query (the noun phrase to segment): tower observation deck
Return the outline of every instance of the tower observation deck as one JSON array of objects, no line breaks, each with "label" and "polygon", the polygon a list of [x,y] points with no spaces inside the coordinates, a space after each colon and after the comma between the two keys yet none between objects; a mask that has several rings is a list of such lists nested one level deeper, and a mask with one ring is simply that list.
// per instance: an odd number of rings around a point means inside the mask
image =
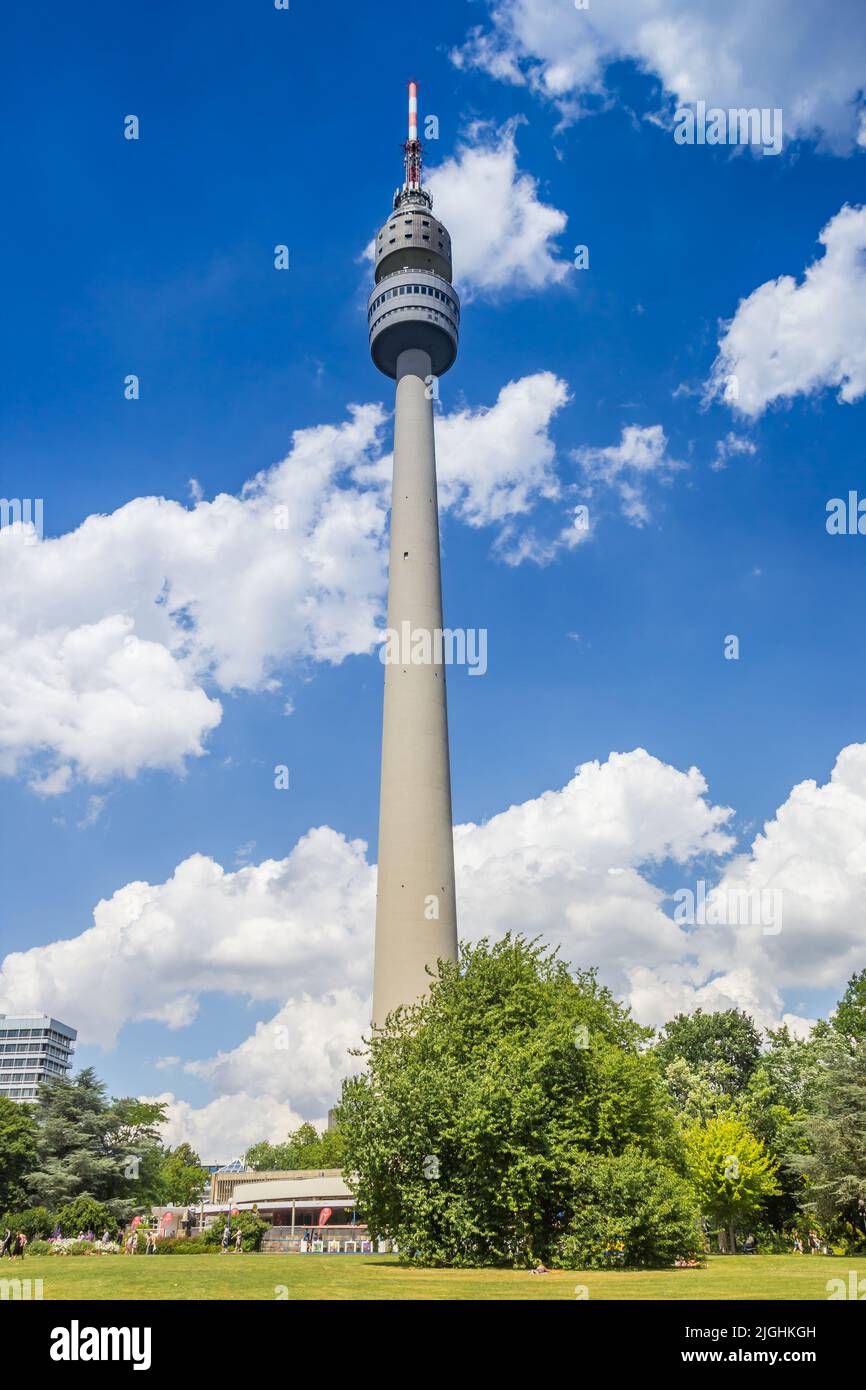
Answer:
[{"label": "tower observation deck", "polygon": [[[421,183],[422,149],[418,136],[416,83],[409,83],[409,134],[404,149],[404,182],[394,195],[392,214],[376,236],[375,285],[367,305],[370,352],[378,369],[396,381],[396,398],[388,598],[388,633],[398,650],[386,658],[382,748],[373,1008],[373,1023],[381,1028],[392,1010],[415,1003],[427,990],[437,961],[457,959],[457,939],[450,772],[445,677],[432,383],[453,365],[458,350],[460,304],[452,285],[451,237],[432,209],[432,197]],[[425,651],[430,660],[412,659],[417,651]]]}]

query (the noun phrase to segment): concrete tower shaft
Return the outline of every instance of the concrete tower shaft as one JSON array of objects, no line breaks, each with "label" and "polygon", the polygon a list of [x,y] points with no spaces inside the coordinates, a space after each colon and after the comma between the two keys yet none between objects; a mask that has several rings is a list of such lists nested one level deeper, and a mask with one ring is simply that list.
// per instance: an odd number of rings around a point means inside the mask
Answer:
[{"label": "concrete tower shaft", "polygon": [[[459,302],[451,284],[450,238],[432,216],[431,196],[420,185],[421,157],[414,92],[410,87],[410,133],[406,148],[406,182],[395,198],[395,213],[377,239],[376,287],[370,298],[370,348],[376,366],[396,382],[396,400],[388,600],[389,647],[386,651],[381,777],[373,1020],[380,1027],[393,1009],[416,1002],[429,987],[428,967],[457,958],[457,938],[446,685],[440,635],[443,630],[432,380],[450,367],[456,356],[459,327]],[[437,244],[428,249],[417,243],[427,227]],[[418,254],[439,258],[435,264],[419,265]],[[428,659],[413,660],[413,652],[424,651]]]}]

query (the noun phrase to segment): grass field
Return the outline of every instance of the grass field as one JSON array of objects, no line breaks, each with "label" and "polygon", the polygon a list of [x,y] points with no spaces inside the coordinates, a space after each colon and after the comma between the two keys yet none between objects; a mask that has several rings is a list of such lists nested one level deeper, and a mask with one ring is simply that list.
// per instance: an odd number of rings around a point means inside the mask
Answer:
[{"label": "grass field", "polygon": [[848,1277],[849,1269],[857,1269],[858,1278],[866,1277],[866,1264],[855,1260],[814,1256],[711,1257],[704,1269],[649,1272],[557,1272],[540,1276],[505,1270],[418,1270],[401,1268],[393,1257],[266,1255],[226,1255],[177,1257],[75,1257],[37,1256],[2,1268],[3,1277],[42,1278],[44,1300],[273,1300],[279,1296],[293,1300],[575,1300],[577,1285],[586,1285],[591,1300],[827,1300],[827,1280]]}]

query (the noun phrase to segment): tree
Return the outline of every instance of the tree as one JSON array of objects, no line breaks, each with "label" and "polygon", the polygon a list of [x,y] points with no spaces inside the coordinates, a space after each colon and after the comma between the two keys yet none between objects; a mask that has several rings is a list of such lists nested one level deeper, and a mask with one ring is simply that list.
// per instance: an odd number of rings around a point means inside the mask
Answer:
[{"label": "tree", "polygon": [[679,1014],[665,1025],[655,1051],[664,1066],[678,1057],[682,1058],[693,1068],[703,1068],[703,1074],[715,1087],[719,1093],[734,1096],[744,1089],[759,1059],[761,1050],[761,1035],[750,1016],[736,1009],[705,1014],[700,1008],[691,1015]]},{"label": "tree", "polygon": [[105,1086],[89,1067],[71,1078],[65,1076],[46,1080],[39,1088],[34,1113],[35,1161],[25,1184],[32,1200],[55,1209],[83,1194],[112,1205],[117,1215],[126,1214],[133,1204],[157,1199],[155,1185],[159,1167],[158,1125],[164,1120],[164,1105],[127,1098],[108,1101]]},{"label": "tree", "polygon": [[663,1074],[666,1087],[684,1127],[705,1122],[730,1106],[730,1097],[721,1090],[713,1068],[704,1062],[692,1067],[682,1056],[676,1056],[664,1066]]},{"label": "tree", "polygon": [[255,1144],[248,1149],[246,1157],[247,1164],[256,1171],[307,1169],[340,1168],[343,1161],[343,1140],[338,1128],[326,1130],[320,1135],[312,1124],[305,1122],[298,1130],[289,1134],[285,1143],[276,1145],[263,1141]]},{"label": "tree", "polygon": [[835,1230],[858,1243],[866,1242],[866,1038],[839,1036],[828,1042],[823,1071],[816,1089],[814,1111],[802,1120],[799,1131],[806,1142],[807,1153],[792,1151],[787,1158],[788,1166],[806,1180],[805,1207],[815,1214],[828,1231]]},{"label": "tree", "polygon": [[618,1264],[628,1267],[646,1268],[671,1266],[678,1257],[691,1258],[702,1249],[698,1204],[689,1183],[665,1165],[633,1148],[618,1156],[582,1154],[574,1165],[572,1175],[576,1203],[567,1230],[556,1242],[552,1263],[565,1268],[603,1268]]},{"label": "tree", "polygon": [[367,1044],[367,1074],[345,1081],[338,1117],[345,1144],[345,1168],[352,1175],[360,1206],[374,1232],[397,1238],[402,1260],[455,1265],[530,1264],[549,1255],[556,1237],[566,1229],[575,1205],[574,1164],[582,1152],[616,1155],[637,1144],[646,1155],[674,1164],[681,1158],[675,1119],[654,1058],[644,1050],[649,1031],[639,1027],[590,970],[572,977],[564,963],[536,944],[509,936],[499,943],[463,947],[460,963],[441,963],[427,998],[411,1009],[398,1010]]},{"label": "tree", "polygon": [[853,975],[849,981],[844,994],[838,1005],[832,1020],[832,1026],[845,1037],[866,1039],[866,968]]},{"label": "tree", "polygon": [[25,1203],[25,1177],[32,1167],[36,1154],[33,1118],[29,1107],[15,1102],[4,1096],[0,1096],[0,1210],[10,1209]]},{"label": "tree", "polygon": [[706,1216],[720,1227],[727,1229],[729,1253],[736,1252],[736,1228],[756,1216],[766,1199],[779,1191],[776,1179],[777,1162],[766,1152],[763,1142],[749,1131],[740,1116],[732,1111],[713,1118],[704,1125],[695,1126],[685,1132],[687,1172]]},{"label": "tree", "polygon": [[160,1204],[188,1207],[200,1200],[209,1180],[209,1173],[201,1166],[199,1157],[188,1144],[183,1143],[173,1150],[166,1150],[160,1157],[158,1187]]},{"label": "tree", "polygon": [[765,1143],[766,1150],[781,1160],[777,1179],[780,1191],[766,1201],[766,1214],[773,1227],[781,1228],[795,1219],[803,1198],[804,1178],[784,1158],[792,1153],[805,1154],[810,1150],[802,1123],[814,1108],[816,1089],[822,1072],[828,1029],[824,1024],[807,1038],[797,1038],[785,1027],[767,1032],[766,1046],[745,1090],[738,1099],[737,1110],[749,1130]]}]

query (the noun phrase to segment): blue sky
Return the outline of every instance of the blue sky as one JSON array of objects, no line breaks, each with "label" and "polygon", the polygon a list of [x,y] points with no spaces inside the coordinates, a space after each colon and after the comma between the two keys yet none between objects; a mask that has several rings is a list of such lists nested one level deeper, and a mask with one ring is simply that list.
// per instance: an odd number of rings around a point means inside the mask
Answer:
[{"label": "blue sky", "polygon": [[[1,494],[44,499],[44,540],[0,536],[5,615],[0,617],[0,861],[4,966],[0,1008],[43,1007],[80,1029],[79,1062],[93,1063],[115,1093],[171,1094],[175,1126],[214,1157],[301,1114],[321,1117],[345,1067],[336,1042],[320,1066],[316,1046],[338,1014],[349,1037],[365,1017],[383,672],[369,634],[381,618],[384,494],[372,477],[388,453],[392,388],[368,360],[364,310],[371,270],[363,255],[400,181],[406,78],[418,78],[422,113],[440,121],[424,150],[464,300],[460,355],[438,404],[445,614],[450,625],[489,631],[488,674],[449,673],[455,824],[488,827],[467,838],[461,929],[475,937],[525,923],[546,933],[576,965],[595,965],[650,1023],[686,1006],[752,1005],[764,1021],[825,1011],[863,957],[866,676],[858,616],[866,538],[827,536],[827,500],[866,487],[863,458],[866,322],[863,145],[858,142],[866,19],[851,3],[845,34],[797,23],[765,45],[742,3],[721,20],[705,5],[677,61],[639,34],[638,19],[661,13],[678,32],[683,5],[620,0],[611,20],[538,0],[412,7],[219,5],[21,9],[11,18],[13,62],[7,83]],[[777,939],[712,932],[672,950],[665,890],[724,875],[786,892],[786,927]],[[317,826],[335,838],[257,900],[215,930],[212,882],[164,900],[159,889],[191,855],[253,879]],[[692,99],[784,110],[784,152],[675,144],[670,115]],[[324,460],[345,446],[346,466],[320,483],[316,507],[339,520],[290,532],[291,555],[257,548],[242,498],[286,501],[295,518],[308,449]],[[248,1041],[279,1017],[292,1040],[277,1064]],[[708,396],[719,356],[741,379],[740,405]],[[174,506],[124,515],[82,538],[81,523],[159,496]],[[236,500],[224,527],[206,509],[194,537],[184,518],[223,494]],[[112,620],[127,626],[72,654],[67,639]],[[575,505],[589,506],[590,535],[563,543]],[[85,938],[97,903],[119,892],[97,939]],[[629,881],[628,903],[609,898],[601,878],[619,873]],[[115,699],[132,700],[135,717],[112,728]],[[353,441],[345,434],[351,404],[366,408]],[[234,951],[257,957],[256,971],[233,972]],[[766,821],[775,826],[765,853],[749,849]],[[274,270],[274,245],[289,245],[291,269]],[[140,377],[140,400],[123,399],[126,374]],[[274,790],[275,765],[289,766],[290,791]],[[726,635],[740,637],[740,660],[723,659]],[[127,114],[140,116],[140,139],[123,139]],[[576,244],[589,246],[589,269],[572,266]],[[564,797],[579,765],[600,764]],[[642,469],[623,432],[646,447]],[[121,648],[132,665],[106,676]],[[321,593],[339,591],[339,622]],[[317,873],[341,881],[333,901]],[[856,746],[827,789],[838,755]]]}]

